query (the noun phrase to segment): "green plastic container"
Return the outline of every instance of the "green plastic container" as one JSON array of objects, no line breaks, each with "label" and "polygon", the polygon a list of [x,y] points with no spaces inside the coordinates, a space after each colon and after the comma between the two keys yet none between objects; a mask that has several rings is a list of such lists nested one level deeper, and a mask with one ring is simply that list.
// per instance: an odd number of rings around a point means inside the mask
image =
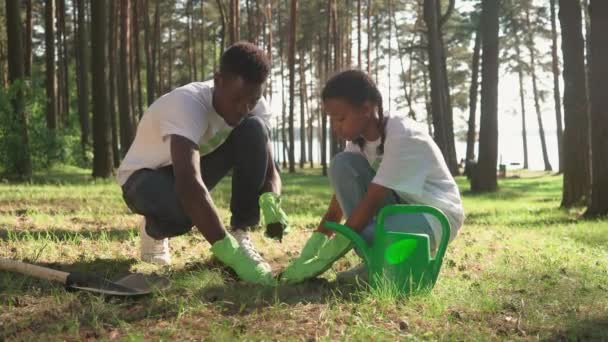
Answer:
[{"label": "green plastic container", "polygon": [[[383,208],[378,215],[373,243],[370,248],[360,235],[347,226],[332,222],[326,222],[325,226],[331,230],[342,234],[351,240],[361,254],[369,272],[369,280],[372,287],[384,286],[388,284],[395,287],[401,292],[410,293],[420,290],[432,288],[437,280],[450,236],[450,226],[446,216],[438,209],[430,206],[420,205],[390,205]],[[387,231],[383,225],[388,216],[405,213],[422,213],[432,215],[438,219],[442,226],[442,237],[435,258],[431,258],[429,236],[424,234],[417,234]]]}]

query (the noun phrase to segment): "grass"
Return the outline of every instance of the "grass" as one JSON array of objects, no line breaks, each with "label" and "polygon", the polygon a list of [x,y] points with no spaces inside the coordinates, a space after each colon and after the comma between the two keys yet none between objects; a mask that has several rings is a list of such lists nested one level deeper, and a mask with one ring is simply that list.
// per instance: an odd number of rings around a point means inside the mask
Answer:
[{"label": "grass", "polygon": [[[122,201],[119,187],[112,181],[92,181],[85,170],[63,167],[36,176],[31,184],[0,183],[0,256],[33,262],[68,271],[84,271],[112,277],[126,271],[155,272],[171,277],[172,288],[142,299],[110,299],[83,292],[66,292],[60,285],[0,271],[0,340],[81,340],[92,339],[133,341],[148,340],[336,340],[557,340],[608,339],[608,220],[585,221],[578,218],[582,208],[563,210],[558,208],[561,195],[561,177],[542,173],[522,173],[519,177],[502,180],[497,194],[471,195],[466,179],[458,179],[463,195],[467,220],[457,239],[450,245],[438,283],[432,292],[401,299],[391,291],[336,285],[335,272],[357,265],[358,258],[351,252],[322,277],[301,285],[264,288],[241,283],[211,260],[208,244],[195,232],[170,241],[175,265],[161,268],[137,260],[137,216],[130,213]],[[324,211],[330,194],[327,179],[318,176],[320,170],[307,170],[295,175],[284,175],[284,204],[295,229],[281,244],[266,240],[259,231],[254,233],[255,243],[276,271],[280,270],[296,254]],[[228,219],[229,182],[223,182],[212,194],[224,220]]]}]

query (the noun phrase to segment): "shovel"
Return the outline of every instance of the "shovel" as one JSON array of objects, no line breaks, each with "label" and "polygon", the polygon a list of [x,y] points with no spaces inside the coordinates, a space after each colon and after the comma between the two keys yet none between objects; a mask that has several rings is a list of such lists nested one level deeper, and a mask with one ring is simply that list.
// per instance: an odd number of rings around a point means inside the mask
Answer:
[{"label": "shovel", "polygon": [[139,273],[132,273],[113,281],[100,277],[88,274],[76,272],[70,273],[18,261],[0,258],[0,270],[12,271],[38,278],[63,283],[67,289],[71,289],[80,290],[114,296],[139,296],[149,294],[155,290],[161,290],[166,288],[170,285],[168,279],[155,275],[146,275]]}]

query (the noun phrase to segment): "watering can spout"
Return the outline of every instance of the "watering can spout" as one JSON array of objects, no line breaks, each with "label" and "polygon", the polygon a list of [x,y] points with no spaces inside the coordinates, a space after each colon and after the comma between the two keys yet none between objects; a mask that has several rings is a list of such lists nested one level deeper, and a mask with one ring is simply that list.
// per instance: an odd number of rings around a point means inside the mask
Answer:
[{"label": "watering can spout", "polygon": [[371,265],[371,250],[361,236],[356,232],[347,226],[333,222],[329,221],[324,224],[326,228],[335,232],[343,235],[351,240],[355,247],[360,253],[364,261],[367,265]]}]

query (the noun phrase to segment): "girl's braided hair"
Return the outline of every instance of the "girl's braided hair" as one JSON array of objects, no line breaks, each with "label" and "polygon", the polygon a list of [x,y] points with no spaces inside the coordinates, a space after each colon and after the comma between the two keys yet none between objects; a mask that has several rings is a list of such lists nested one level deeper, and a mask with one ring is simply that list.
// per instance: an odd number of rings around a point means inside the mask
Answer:
[{"label": "girl's braided hair", "polygon": [[[357,107],[362,106],[367,100],[377,105],[378,109],[378,124],[381,136],[381,142],[378,148],[378,153],[383,155],[386,135],[385,128],[385,123],[382,100],[382,96],[373,80],[364,72],[360,70],[346,70],[335,75],[328,80],[324,87],[321,95],[323,101],[333,98],[339,98],[344,100],[350,104]],[[354,141],[362,150],[365,145],[365,139],[362,137],[357,137]]]}]

